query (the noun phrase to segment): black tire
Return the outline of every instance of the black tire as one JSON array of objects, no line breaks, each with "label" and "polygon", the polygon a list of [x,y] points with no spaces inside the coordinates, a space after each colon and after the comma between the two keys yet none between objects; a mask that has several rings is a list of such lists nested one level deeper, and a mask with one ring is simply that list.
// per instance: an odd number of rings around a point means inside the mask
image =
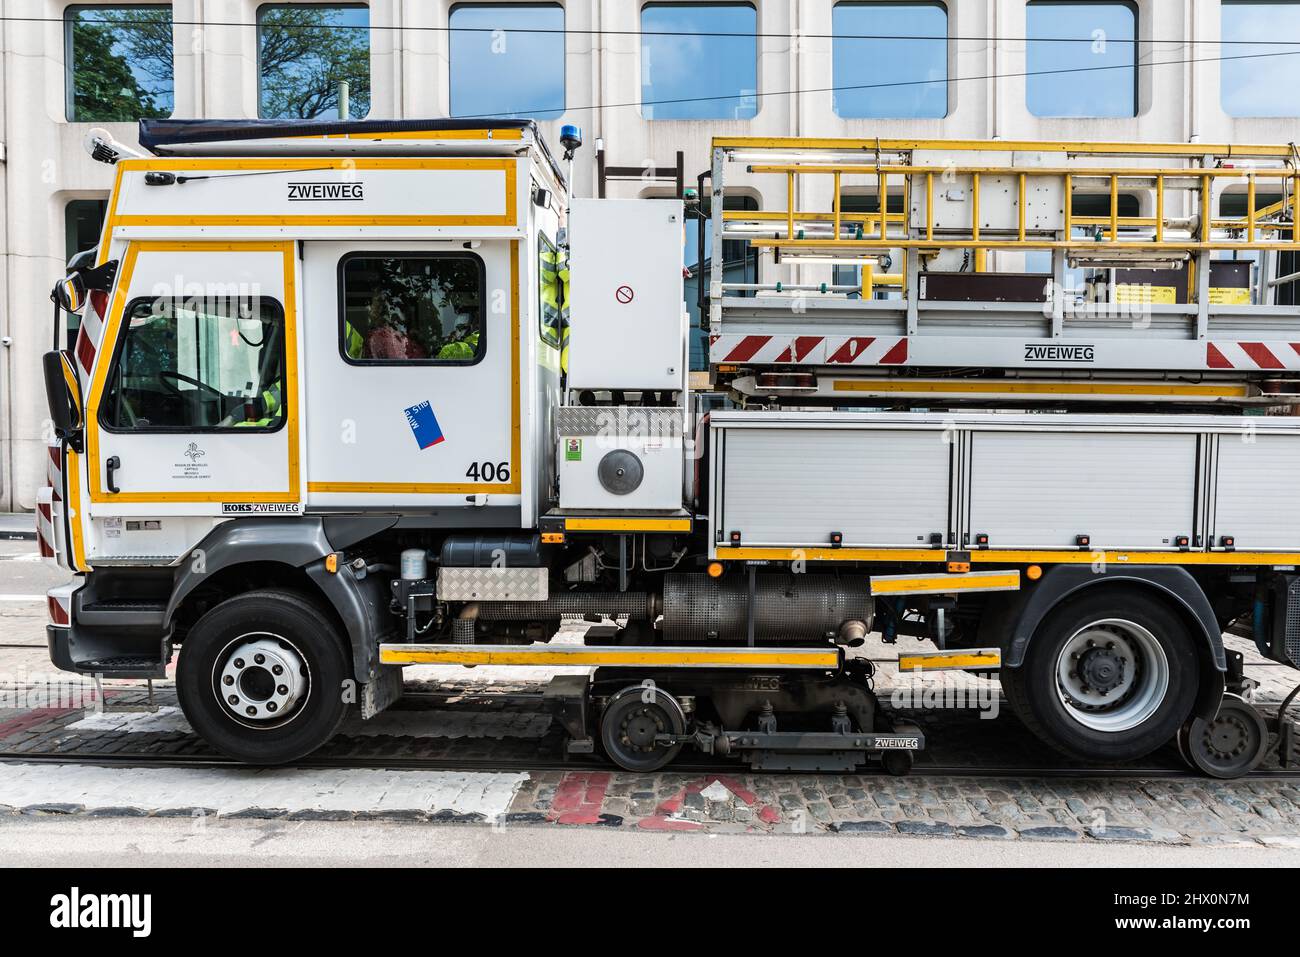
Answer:
[{"label": "black tire", "polygon": [[[182,710],[195,731],[209,744],[230,757],[251,764],[281,764],[301,758],[317,749],[334,735],[349,710],[343,695],[343,682],[352,676],[343,641],[332,621],[315,604],[295,594],[271,591],[255,591],[224,601],[202,617],[184,638],[177,667],[177,693]],[[263,639],[272,642],[285,652],[286,660],[300,662],[298,693],[292,704],[275,717],[265,713],[257,721],[238,715],[222,699],[226,692],[240,692],[240,687],[221,687],[236,659],[235,649]],[[248,701],[257,702],[256,691]]]},{"label": "black tire", "polygon": [[[1098,588],[1061,604],[1046,617],[1034,634],[1020,668],[1002,670],[1002,684],[1011,707],[1026,726],[1050,746],[1072,757],[1103,763],[1130,761],[1147,755],[1173,739],[1194,706],[1199,678],[1195,640],[1182,619],[1167,604],[1138,590]],[[1082,722],[1097,719],[1082,714],[1083,709],[1069,707],[1062,698],[1070,696],[1058,683],[1058,661],[1067,645],[1089,625],[1116,618],[1137,626],[1158,643],[1168,678],[1163,690],[1149,693],[1149,715],[1137,710],[1131,727],[1115,730],[1099,730]]]}]

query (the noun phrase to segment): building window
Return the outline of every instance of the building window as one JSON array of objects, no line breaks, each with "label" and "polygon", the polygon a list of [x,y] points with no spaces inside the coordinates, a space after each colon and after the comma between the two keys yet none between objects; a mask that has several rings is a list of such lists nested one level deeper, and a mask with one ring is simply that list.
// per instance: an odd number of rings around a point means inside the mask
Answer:
[{"label": "building window", "polygon": [[345,257],[340,266],[342,311],[340,348],[346,360],[355,364],[474,364],[484,354],[484,267],[478,256],[456,253],[389,255],[362,254]]},{"label": "building window", "polygon": [[558,4],[509,4],[456,4],[450,12],[450,112],[452,116],[551,119],[561,116],[565,108],[565,10]]},{"label": "building window", "polygon": [[1031,0],[1026,6],[1027,26],[1026,89],[1028,109],[1032,114],[1045,117],[1129,117],[1137,115],[1137,8],[1129,2],[1064,2],[1060,0]]},{"label": "building window", "polygon": [[940,118],[947,115],[947,9],[938,2],[843,2],[835,5],[832,14],[833,109],[842,118]]},{"label": "building window", "polygon": [[134,122],[142,117],[155,118],[170,116],[174,107],[172,10],[170,6],[136,5],[128,6],[72,6],[65,11],[66,116],[70,122]]},{"label": "building window", "polygon": [[1221,11],[1221,102],[1225,113],[1237,117],[1294,117],[1300,115],[1300,105],[1294,93],[1300,84],[1300,44],[1278,44],[1278,37],[1287,40],[1300,37],[1300,3],[1293,0],[1223,0]]},{"label": "building window", "polygon": [[100,415],[101,425],[112,431],[274,431],[284,423],[287,397],[283,388],[285,325],[282,305],[270,298],[213,297],[189,300],[137,299],[127,305],[122,342],[112,369]]},{"label": "building window", "polygon": [[647,120],[750,119],[757,114],[757,12],[752,4],[697,4],[649,3],[641,9],[641,113]]},{"label": "building window", "polygon": [[68,202],[65,208],[65,217],[66,259],[70,260],[77,254],[96,247],[99,242],[108,201],[97,199],[75,199]]},{"label": "building window", "polygon": [[369,8],[355,5],[263,5],[258,11],[259,117],[285,119],[343,118],[343,98],[346,94],[346,118],[364,119],[370,108],[370,59]]}]

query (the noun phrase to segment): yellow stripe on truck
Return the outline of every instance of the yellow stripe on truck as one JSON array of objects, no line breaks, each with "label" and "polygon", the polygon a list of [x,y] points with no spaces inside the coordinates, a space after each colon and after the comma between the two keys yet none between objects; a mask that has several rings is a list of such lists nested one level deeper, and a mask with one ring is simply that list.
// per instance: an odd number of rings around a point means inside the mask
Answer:
[{"label": "yellow stripe on truck", "polygon": [[641,531],[690,532],[692,521],[688,518],[647,518],[625,519],[603,518],[574,518],[565,519],[565,527],[567,531]]},{"label": "yellow stripe on truck", "polygon": [[557,648],[546,646],[454,646],[383,644],[380,649],[380,660],[382,664],[543,665],[704,667],[742,668],[757,667],[828,669],[839,668],[839,649],[717,649],[582,647]]},{"label": "yellow stripe on truck", "polygon": [[872,595],[946,594],[956,592],[1000,591],[1018,590],[1020,586],[1020,574],[1017,570],[944,575],[907,575],[873,576],[869,579]]},{"label": "yellow stripe on truck", "polygon": [[996,649],[972,649],[952,652],[922,652],[899,656],[898,665],[900,672],[919,671],[964,670],[970,669],[981,670],[996,669],[1000,667],[1000,652]]}]

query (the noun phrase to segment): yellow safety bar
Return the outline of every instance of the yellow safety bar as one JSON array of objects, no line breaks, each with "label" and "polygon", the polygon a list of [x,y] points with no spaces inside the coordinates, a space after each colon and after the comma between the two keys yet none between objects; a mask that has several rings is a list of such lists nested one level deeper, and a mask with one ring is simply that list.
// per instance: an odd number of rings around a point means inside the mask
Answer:
[{"label": "yellow safety bar", "polygon": [[[1190,254],[1219,250],[1295,249],[1300,246],[1300,232],[1292,223],[1300,181],[1293,146],[1207,146],[1179,144],[1014,143],[971,141],[865,141],[782,138],[721,138],[713,146],[736,151],[791,150],[802,154],[794,161],[746,164],[749,173],[785,176],[788,207],[783,211],[728,210],[723,213],[724,225],[784,222],[785,231],[727,232],[755,247],[796,250],[813,248],[852,251],[962,248],[974,250],[976,271],[983,271],[987,249],[1063,249],[1072,252]],[[913,162],[907,154],[918,149],[957,151],[987,150],[1001,152],[1036,149],[1089,157],[1118,156],[1226,163],[1246,158],[1285,163],[1277,166],[1231,165],[1176,167],[1164,162],[1158,167],[1123,165],[1029,167],[982,164],[938,165]],[[934,197],[936,177],[970,177],[971,193],[969,226],[936,235]],[[1065,198],[1063,230],[1030,229],[1025,217],[1029,178],[1059,178]],[[994,230],[980,220],[980,178],[1010,178],[1017,193],[1016,222]],[[847,175],[874,179],[882,210],[876,213],[845,213],[842,192]],[[799,176],[830,176],[834,183],[829,211],[796,210],[796,183]],[[1228,180],[1245,180],[1248,212],[1241,218],[1216,218],[1213,214],[1214,184]],[[886,209],[891,176],[901,178],[909,211],[911,189],[922,180],[926,198],[924,221],[909,222],[909,212],[891,213]],[[1120,214],[1121,188],[1152,191],[1155,202],[1154,215],[1130,216]],[[1072,206],[1075,195],[1095,194],[1101,186],[1109,198],[1106,216],[1075,216]],[[1283,199],[1257,210],[1255,203],[1259,181],[1279,183]],[[1172,191],[1193,197],[1185,216],[1174,222],[1167,215],[1167,196]],[[817,150],[842,152],[863,150],[862,160],[819,162]],[[1170,237],[1169,232],[1194,221],[1197,227],[1185,237]],[[1150,238],[1125,233],[1134,228],[1154,230]],[[1092,228],[1095,236],[1075,237],[1076,227]],[[864,277],[864,295],[873,278]]]}]

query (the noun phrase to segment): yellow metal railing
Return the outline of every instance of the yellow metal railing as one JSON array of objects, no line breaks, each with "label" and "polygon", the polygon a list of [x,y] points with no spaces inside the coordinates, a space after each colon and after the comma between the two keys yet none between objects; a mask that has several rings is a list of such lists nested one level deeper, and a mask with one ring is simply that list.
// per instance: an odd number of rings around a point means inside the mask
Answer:
[{"label": "yellow metal railing", "polygon": [[[1143,168],[1139,167],[1029,167],[978,165],[940,167],[903,163],[873,165],[861,163],[792,163],[748,166],[751,173],[786,176],[787,210],[761,212],[734,210],[724,212],[724,222],[785,222],[784,235],[757,235],[748,239],[753,246],[786,248],[831,247],[848,249],[917,248],[1027,249],[1110,250],[1193,253],[1215,250],[1295,249],[1300,246],[1300,232],[1284,217],[1295,209],[1300,174],[1292,167]],[[926,199],[924,221],[909,225],[909,213],[848,213],[843,211],[843,179],[849,175],[875,181],[876,195],[886,204],[892,176],[902,182],[907,209],[913,182],[923,178]],[[970,178],[970,219],[966,229],[946,228],[942,236],[936,235],[934,194],[935,176]],[[1029,229],[1026,222],[1028,180],[1059,178],[1065,200],[1062,230]],[[1011,179],[1017,184],[1016,224],[992,229],[981,224],[981,177]],[[796,210],[796,181],[799,176],[831,176],[833,180],[831,209],[823,213]],[[1216,218],[1213,214],[1214,185],[1229,180],[1246,182],[1247,214],[1240,218]],[[1147,191],[1154,194],[1155,216],[1122,215],[1120,211],[1121,185],[1126,192]],[[1082,216],[1073,214],[1073,197],[1094,193],[1102,185],[1109,197],[1107,216]],[[1259,210],[1255,209],[1257,182],[1278,182],[1284,198]],[[1166,215],[1170,192],[1190,193],[1194,198],[1188,213],[1175,222]],[[831,236],[808,236],[807,224],[832,224]],[[1074,237],[1075,227],[1090,227],[1100,230],[1094,237]],[[1154,229],[1151,238],[1136,237],[1125,230]],[[1170,237],[1171,230],[1187,231],[1186,237]],[[1289,239],[1272,235],[1285,230],[1293,231]],[[845,237],[844,224],[857,225]],[[1185,228],[1194,221],[1195,231]]]}]

